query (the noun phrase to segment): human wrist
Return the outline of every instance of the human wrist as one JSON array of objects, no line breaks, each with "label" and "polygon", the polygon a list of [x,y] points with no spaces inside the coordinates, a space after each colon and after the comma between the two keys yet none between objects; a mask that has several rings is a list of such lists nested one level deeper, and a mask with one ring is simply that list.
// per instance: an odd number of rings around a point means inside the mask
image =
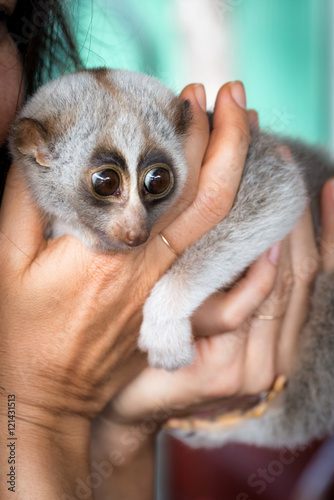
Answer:
[{"label": "human wrist", "polygon": [[118,423],[100,416],[94,422],[92,426],[91,471],[99,476],[99,486],[94,493],[97,500],[109,497],[117,498],[121,495],[130,500],[149,500],[154,497],[155,455],[155,442],[159,428],[142,426],[141,423],[135,424]]},{"label": "human wrist", "polygon": [[3,476],[0,481],[0,497],[4,500],[11,497],[12,493],[16,492],[16,498],[27,500],[38,498],[46,498],[50,500],[64,500],[76,490],[89,474],[89,447],[90,425],[88,420],[58,415],[52,420],[46,412],[38,411],[34,420],[27,417],[18,404],[14,421],[5,414],[2,407],[0,419],[0,469]]},{"label": "human wrist", "polygon": [[161,427],[154,424],[148,419],[142,422],[128,424],[126,423],[120,423],[100,416],[92,423],[92,434],[91,432],[93,446],[92,453],[92,458],[96,457],[94,449],[98,449],[98,455],[111,463],[114,468],[129,466],[137,460],[140,455],[148,449],[154,446],[157,435]]}]

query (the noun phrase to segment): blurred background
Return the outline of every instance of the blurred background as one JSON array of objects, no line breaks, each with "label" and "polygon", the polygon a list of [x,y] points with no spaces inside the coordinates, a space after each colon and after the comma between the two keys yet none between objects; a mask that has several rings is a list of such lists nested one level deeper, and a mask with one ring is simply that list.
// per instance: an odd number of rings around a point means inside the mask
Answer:
[{"label": "blurred background", "polygon": [[178,93],[189,82],[203,82],[208,90],[208,107],[213,107],[217,90],[224,82],[239,79],[245,83],[249,106],[259,111],[262,126],[270,128],[276,132],[300,137],[312,142],[330,145],[332,136],[331,123],[333,104],[330,91],[333,78],[333,68],[331,64],[331,50],[333,43],[331,26],[334,18],[333,0],[115,0],[81,0],[75,3],[75,24],[83,60],[87,66],[109,66],[141,71],[158,77]]},{"label": "blurred background", "polygon": [[[330,0],[82,0],[74,1],[71,10],[82,59],[87,67],[106,66],[140,71],[158,77],[178,93],[190,82],[201,82],[205,84],[208,96],[208,107],[213,108],[217,91],[224,82],[238,79],[244,81],[249,106],[259,112],[261,126],[283,135],[298,137],[334,150],[333,47],[334,2]],[[315,443],[303,450],[295,451],[286,464],[279,452],[231,444],[218,450],[191,450],[167,436],[162,436],[158,450],[159,462],[157,500],[279,500],[316,500],[322,498],[334,498],[334,493],[325,495],[326,486],[333,472],[328,465],[334,462],[333,441]]]}]

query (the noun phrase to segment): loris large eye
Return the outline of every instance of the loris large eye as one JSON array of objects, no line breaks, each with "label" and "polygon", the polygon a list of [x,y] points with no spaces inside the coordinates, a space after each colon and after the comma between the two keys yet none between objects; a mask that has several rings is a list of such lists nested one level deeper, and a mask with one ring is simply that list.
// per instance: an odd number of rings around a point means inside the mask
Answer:
[{"label": "loris large eye", "polygon": [[170,191],[173,186],[174,182],[173,174],[170,168],[166,165],[154,165],[145,173],[144,180],[144,187],[147,193],[154,195],[159,197],[165,195]]},{"label": "loris large eye", "polygon": [[107,168],[93,173],[91,179],[92,187],[96,194],[100,196],[105,197],[113,195],[119,195],[120,178],[118,173],[114,170],[110,168]]}]

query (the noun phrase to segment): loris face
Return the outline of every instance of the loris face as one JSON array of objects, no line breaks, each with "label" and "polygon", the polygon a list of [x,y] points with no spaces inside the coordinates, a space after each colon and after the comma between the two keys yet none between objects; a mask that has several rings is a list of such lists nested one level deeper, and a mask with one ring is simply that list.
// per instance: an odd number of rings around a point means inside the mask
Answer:
[{"label": "loris face", "polygon": [[21,165],[38,204],[50,221],[53,236],[70,233],[80,238],[84,243],[92,248],[110,252],[129,249],[145,242],[158,218],[167,211],[179,196],[184,186],[187,174],[187,167],[183,152],[184,141],[191,119],[189,103],[176,98],[172,92],[155,79],[136,73],[118,70],[99,69],[85,71],[63,77],[41,88],[23,109],[13,128],[10,145],[14,159]]}]

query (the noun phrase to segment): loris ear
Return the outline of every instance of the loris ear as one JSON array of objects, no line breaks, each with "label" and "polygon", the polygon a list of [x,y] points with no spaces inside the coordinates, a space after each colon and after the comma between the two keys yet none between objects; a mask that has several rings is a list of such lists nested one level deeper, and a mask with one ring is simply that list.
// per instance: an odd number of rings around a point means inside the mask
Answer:
[{"label": "loris ear", "polygon": [[174,122],[177,133],[184,136],[187,132],[191,124],[193,115],[190,100],[183,100],[179,98],[175,98],[174,100],[175,106],[174,117]]},{"label": "loris ear", "polygon": [[50,167],[51,163],[50,159],[50,155],[47,144],[47,132],[40,122],[34,119],[28,118],[22,118],[14,126],[12,135],[13,137],[13,146],[23,155],[34,159],[40,165],[44,167]]}]

